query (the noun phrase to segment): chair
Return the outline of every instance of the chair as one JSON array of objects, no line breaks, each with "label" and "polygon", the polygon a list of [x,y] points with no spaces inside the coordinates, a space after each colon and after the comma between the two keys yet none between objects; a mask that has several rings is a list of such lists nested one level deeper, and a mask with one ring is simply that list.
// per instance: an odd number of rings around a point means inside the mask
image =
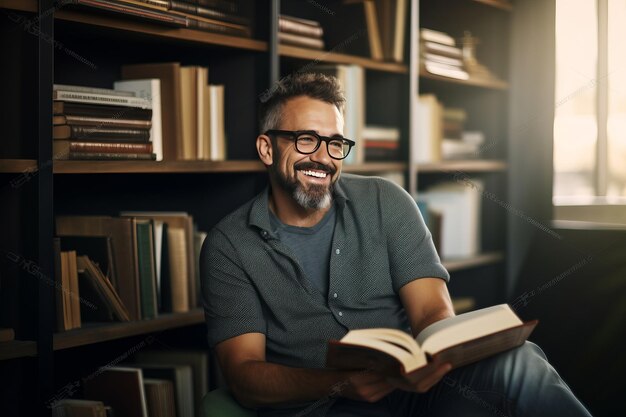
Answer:
[{"label": "chair", "polygon": [[223,389],[218,389],[211,391],[204,396],[201,407],[201,417],[257,417],[257,413],[251,409],[245,408],[238,404],[228,391]]}]

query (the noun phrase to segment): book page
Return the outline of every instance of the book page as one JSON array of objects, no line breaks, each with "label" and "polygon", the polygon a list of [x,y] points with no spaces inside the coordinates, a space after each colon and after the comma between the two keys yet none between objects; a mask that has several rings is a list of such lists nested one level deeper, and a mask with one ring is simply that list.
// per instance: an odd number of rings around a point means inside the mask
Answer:
[{"label": "book page", "polygon": [[448,347],[522,324],[522,322],[506,303],[467,313],[439,321],[429,326],[420,333],[416,339],[422,350],[432,355]]}]

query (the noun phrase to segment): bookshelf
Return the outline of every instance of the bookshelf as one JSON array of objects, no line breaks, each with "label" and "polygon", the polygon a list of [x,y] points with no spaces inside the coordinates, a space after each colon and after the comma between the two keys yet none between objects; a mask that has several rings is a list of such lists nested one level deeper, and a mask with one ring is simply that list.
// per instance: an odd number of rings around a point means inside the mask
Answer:
[{"label": "bookshelf", "polygon": [[[504,278],[507,259],[506,236],[506,215],[508,158],[507,143],[507,125],[509,84],[506,80],[508,72],[510,22],[513,4],[505,0],[475,0],[463,1],[441,0],[421,0],[414,16],[419,22],[412,34],[412,56],[416,64],[410,68],[415,80],[411,88],[417,94],[434,94],[444,107],[463,109],[467,115],[465,129],[484,132],[485,144],[478,155],[471,159],[447,160],[425,163],[410,162],[409,171],[410,191],[418,196],[441,183],[462,184],[455,176],[459,174],[470,181],[480,181],[482,185],[479,193],[480,209],[478,228],[479,252],[473,256],[442,260],[452,277],[449,287],[452,297],[469,298],[475,301],[475,307],[478,308],[504,301]],[[488,68],[489,74],[473,75],[470,70],[468,79],[457,79],[437,75],[427,72],[418,42],[419,32],[419,28],[427,28],[450,35],[459,47],[465,31],[469,30],[478,40],[476,55],[478,62]],[[413,143],[420,138],[411,138]]]},{"label": "bookshelf", "polygon": [[[420,19],[429,19],[428,9],[434,1],[408,1],[406,48],[403,62],[374,60],[363,46],[367,36],[350,43],[342,42],[366,27],[356,8],[337,1],[329,4],[338,15],[331,15],[318,8],[293,0],[242,1],[255,26],[250,39],[179,28],[174,28],[92,11],[68,9],[54,10],[52,0],[0,0],[2,25],[13,25],[13,30],[1,33],[0,45],[10,45],[2,75],[7,79],[24,69],[21,79],[3,84],[8,97],[0,109],[12,123],[7,137],[18,138],[0,151],[0,175],[4,237],[0,238],[2,254],[12,252],[34,262],[45,277],[54,277],[52,241],[55,216],[75,214],[117,215],[121,210],[186,211],[194,217],[200,230],[209,231],[221,218],[262,190],[266,184],[265,167],[255,158],[256,108],[259,97],[278,79],[313,63],[325,65],[346,64],[363,67],[365,80],[365,118],[367,124],[394,127],[400,131],[401,156],[398,160],[344,165],[344,172],[372,175],[399,173],[406,178],[407,189],[413,193],[443,174],[460,171],[491,178],[497,191],[507,171],[506,142],[503,138],[485,159],[416,164],[410,160],[412,111],[419,92],[440,90],[459,102],[465,94],[472,96],[471,106],[483,106],[492,112],[476,120],[496,136],[503,137],[502,122],[489,122],[493,115],[503,116],[507,94],[506,71],[498,71],[502,78],[479,82],[460,82],[419,73],[415,36]],[[106,88],[120,78],[120,66],[136,62],[172,62],[209,67],[209,81],[226,85],[225,123],[229,141],[227,161],[52,161],[51,83],[87,85]],[[80,358],[88,369],[98,369],[108,359],[126,351],[137,337],[155,334],[168,346],[206,347],[203,311],[195,309],[187,313],[161,315],[153,320],[104,324],[84,324],[81,328],[63,332],[55,332],[54,288],[24,268],[3,258],[0,268],[0,326],[16,328],[16,341],[0,343],[0,372],[4,378],[35,369],[36,394],[16,396],[14,407],[24,415],[46,414],[42,407],[64,383],[83,376],[71,373],[72,357],[88,351],[88,358]],[[484,252],[470,258],[445,260],[446,267],[455,274],[478,275],[488,272],[484,283],[498,290],[497,275],[506,259],[506,251],[501,241],[503,234],[484,227]],[[330,33],[325,52],[278,43],[275,34],[277,12],[320,21]],[[486,19],[475,12],[466,15],[466,9],[488,9],[501,14],[503,1],[462,0],[463,7],[447,4],[455,25],[467,19],[478,25]],[[37,37],[10,20],[13,13],[31,19],[41,14],[40,31],[98,66],[96,70],[86,66],[42,36]],[[494,51],[494,55],[506,47],[506,35]],[[25,178],[17,187],[12,185],[21,174]],[[18,391],[30,392],[25,384]]]},{"label": "bookshelf", "polygon": [[37,165],[36,160],[24,159],[17,159],[13,160],[5,159],[0,161],[0,173],[19,173],[25,171],[32,170],[36,169]]},{"label": "bookshelf", "polygon": [[149,334],[177,328],[204,323],[204,313],[202,309],[196,309],[186,313],[168,314],[163,314],[154,319],[120,323],[104,324],[89,324],[77,329],[70,330],[63,332],[55,333],[53,339],[53,350],[59,350],[66,349],[133,336]]}]

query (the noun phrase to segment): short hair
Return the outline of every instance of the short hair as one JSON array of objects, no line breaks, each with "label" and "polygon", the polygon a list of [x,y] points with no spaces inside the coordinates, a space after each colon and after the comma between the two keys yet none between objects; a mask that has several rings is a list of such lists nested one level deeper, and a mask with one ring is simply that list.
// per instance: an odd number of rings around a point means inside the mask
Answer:
[{"label": "short hair", "polygon": [[271,129],[277,129],[280,127],[282,114],[282,107],[289,99],[300,96],[305,96],[323,101],[327,103],[335,105],[342,114],[344,109],[345,97],[339,82],[336,77],[319,73],[296,73],[287,76],[278,81],[261,99],[259,126],[261,134]]}]

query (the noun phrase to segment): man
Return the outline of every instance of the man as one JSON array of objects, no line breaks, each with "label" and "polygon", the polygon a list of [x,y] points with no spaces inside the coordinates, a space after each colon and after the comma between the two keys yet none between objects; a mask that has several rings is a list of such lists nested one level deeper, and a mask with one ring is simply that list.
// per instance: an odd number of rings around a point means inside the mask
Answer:
[{"label": "man", "polygon": [[475,364],[450,371],[450,364],[429,365],[419,371],[411,382],[390,380],[372,371],[349,372],[324,369],[327,340],[340,338],[350,329],[372,327],[394,327],[416,334],[431,323],[454,315],[446,285],[449,278],[434,249],[430,235],[411,197],[402,189],[382,179],[341,174],[342,162],[356,143],[342,136],[344,100],[336,79],[317,74],[299,74],[282,81],[261,110],[261,133],[256,142],[259,157],[268,169],[270,186],[260,195],[221,221],[210,233],[204,245],[201,260],[202,285],[209,340],[233,394],[242,405],[258,409],[261,416],[419,416],[516,415],[585,416],[589,415],[548,363],[540,349],[531,343]]}]

